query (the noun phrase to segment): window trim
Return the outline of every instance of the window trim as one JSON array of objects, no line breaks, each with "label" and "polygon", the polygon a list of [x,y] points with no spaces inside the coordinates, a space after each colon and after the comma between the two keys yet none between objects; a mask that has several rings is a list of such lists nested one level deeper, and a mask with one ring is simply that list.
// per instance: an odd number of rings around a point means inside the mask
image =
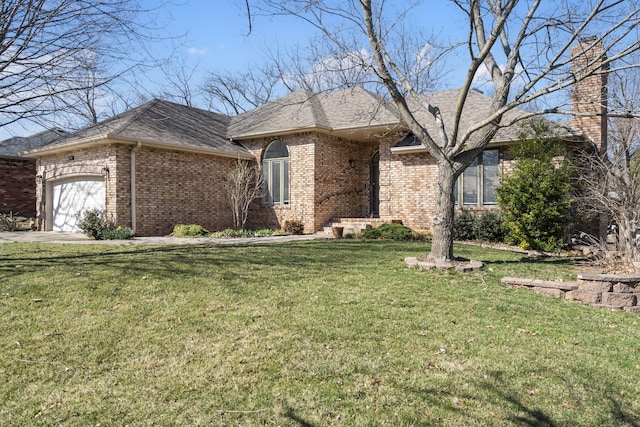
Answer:
[{"label": "window trim", "polygon": [[[282,144],[287,151],[287,157],[263,157],[262,165],[263,167],[263,181],[262,206],[288,206],[290,202],[290,157],[288,147],[280,140],[277,139],[272,141],[265,147],[263,156],[267,154],[269,147],[273,144]],[[273,176],[274,165],[278,165],[279,173],[279,200],[274,200],[273,195],[274,174]]]},{"label": "window trim", "polygon": [[498,156],[497,171],[498,180],[500,176],[500,149],[498,148],[484,149],[474,160],[477,169],[476,176],[476,203],[464,203],[464,176],[467,171],[466,169],[457,179],[454,188],[454,202],[457,207],[465,208],[466,207],[481,207],[485,206],[490,207],[498,206],[495,200],[492,202],[484,202],[485,190],[485,176],[484,153],[488,151],[496,151]]}]

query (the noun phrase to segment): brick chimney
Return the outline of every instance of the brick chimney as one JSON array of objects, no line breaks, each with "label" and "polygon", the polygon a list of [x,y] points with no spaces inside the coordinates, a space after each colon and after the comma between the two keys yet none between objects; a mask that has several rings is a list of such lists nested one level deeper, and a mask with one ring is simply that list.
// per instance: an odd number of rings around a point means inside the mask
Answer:
[{"label": "brick chimney", "polygon": [[[579,44],[573,46],[570,52],[573,73],[578,81],[574,85],[572,93],[572,109],[574,113],[571,124],[572,128],[581,131],[591,139],[600,152],[605,152],[607,148],[607,86],[608,82],[607,77],[608,65],[603,63],[606,58],[605,50],[602,41],[598,41],[596,37],[588,37],[580,40]],[[591,72],[595,73],[585,78],[582,77]]]}]

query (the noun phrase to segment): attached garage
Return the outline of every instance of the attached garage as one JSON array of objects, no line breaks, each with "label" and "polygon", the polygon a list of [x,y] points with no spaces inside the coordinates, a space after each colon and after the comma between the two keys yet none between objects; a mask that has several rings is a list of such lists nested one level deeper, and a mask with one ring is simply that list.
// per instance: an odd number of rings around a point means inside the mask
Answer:
[{"label": "attached garage", "polygon": [[63,231],[76,232],[80,231],[77,227],[77,216],[79,212],[83,212],[89,209],[105,209],[105,181],[103,176],[78,176],[50,183],[50,196],[48,200],[52,201],[49,207],[48,216],[51,220],[49,223],[52,231]]}]

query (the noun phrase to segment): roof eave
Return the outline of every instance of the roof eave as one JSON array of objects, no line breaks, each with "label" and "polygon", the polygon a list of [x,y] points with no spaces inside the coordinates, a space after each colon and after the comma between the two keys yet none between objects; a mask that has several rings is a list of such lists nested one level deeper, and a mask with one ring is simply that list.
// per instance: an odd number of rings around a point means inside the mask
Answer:
[{"label": "roof eave", "polygon": [[[37,157],[66,152],[98,145],[117,143],[129,145],[137,145],[138,142],[147,147],[155,148],[200,154],[215,155],[221,157],[250,160],[255,158],[249,153],[233,152],[204,147],[183,146],[149,140],[124,138],[111,135],[104,136],[77,141],[71,143],[58,145],[51,147],[46,147],[21,153],[23,156],[28,155],[34,155]],[[244,149],[242,146],[238,148]]]},{"label": "roof eave", "polygon": [[266,132],[258,132],[230,135],[230,140],[243,140],[263,138],[302,133],[307,132],[315,132],[333,135],[346,135],[350,133],[354,133],[366,131],[371,132],[381,131],[388,132],[398,130],[407,130],[398,122],[392,122],[386,123],[372,125],[335,128],[320,126],[313,126],[274,130]]}]

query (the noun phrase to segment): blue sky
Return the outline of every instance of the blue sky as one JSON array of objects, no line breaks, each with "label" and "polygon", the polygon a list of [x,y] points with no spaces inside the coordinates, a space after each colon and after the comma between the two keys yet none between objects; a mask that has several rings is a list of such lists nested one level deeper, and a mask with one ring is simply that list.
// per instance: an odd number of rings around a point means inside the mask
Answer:
[{"label": "blue sky", "polygon": [[[173,7],[171,11],[173,20],[167,30],[177,35],[188,31],[186,45],[182,52],[192,60],[198,60],[201,68],[206,71],[232,70],[243,71],[252,65],[261,63],[265,48],[284,48],[299,43],[303,44],[313,32],[309,25],[294,17],[268,17],[254,16],[252,32],[248,34],[248,23],[244,0],[186,0],[179,6]],[[427,29],[431,27],[438,32],[459,28],[464,29],[462,21],[458,21],[461,15],[455,15],[453,5],[448,2],[439,2],[437,6],[427,1],[414,12],[414,19]],[[406,7],[403,0],[388,1],[401,7]]]},{"label": "blue sky", "polygon": [[[160,43],[153,47],[153,51],[159,59],[165,57],[174,49],[177,56],[182,59],[187,67],[197,67],[192,83],[200,84],[207,73],[213,71],[217,72],[230,71],[245,72],[252,66],[264,63],[266,50],[284,50],[297,44],[304,45],[314,31],[309,25],[294,17],[275,17],[253,16],[253,26],[250,35],[248,20],[244,0],[169,0],[167,6],[158,12],[157,25],[163,28],[162,32],[170,38],[185,35],[179,38],[181,44],[175,49],[176,39],[171,39],[165,44]],[[427,31],[443,32],[463,28],[460,14],[456,14],[450,2],[438,2],[439,6],[434,6],[433,2],[425,1],[423,5],[414,11],[412,18]],[[39,126],[26,122],[0,129],[0,140],[16,135],[25,136],[41,130]],[[387,6],[402,8],[406,7],[404,0],[389,0]],[[151,8],[157,6],[159,0],[142,0],[142,5]]]}]

